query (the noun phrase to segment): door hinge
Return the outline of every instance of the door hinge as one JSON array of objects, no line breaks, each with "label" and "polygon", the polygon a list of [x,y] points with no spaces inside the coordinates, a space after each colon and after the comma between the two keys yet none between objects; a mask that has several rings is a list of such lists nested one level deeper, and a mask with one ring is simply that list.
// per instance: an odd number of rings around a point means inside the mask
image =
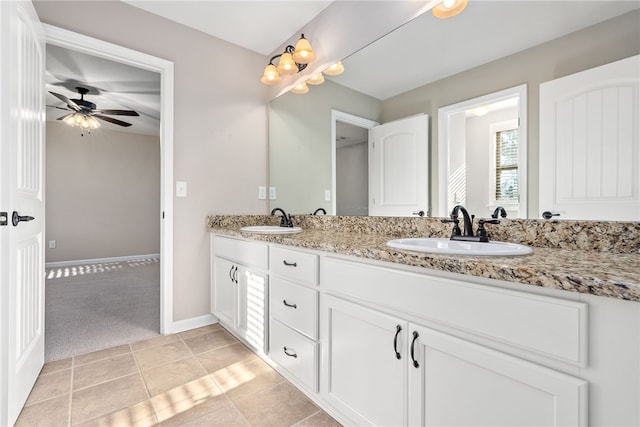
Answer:
[{"label": "door hinge", "polygon": [[8,224],[8,213],[6,212],[0,212],[0,226],[7,226]]}]

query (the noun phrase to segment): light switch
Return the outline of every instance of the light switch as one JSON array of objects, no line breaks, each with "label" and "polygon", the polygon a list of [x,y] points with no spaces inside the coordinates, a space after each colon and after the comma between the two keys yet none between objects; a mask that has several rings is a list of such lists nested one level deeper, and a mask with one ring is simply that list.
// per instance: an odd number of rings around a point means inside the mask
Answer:
[{"label": "light switch", "polygon": [[331,191],[329,190],[325,190],[325,201],[330,201],[331,199]]},{"label": "light switch", "polygon": [[271,200],[275,200],[276,198],[276,187],[269,187],[269,199]]},{"label": "light switch", "polygon": [[258,199],[263,200],[267,199],[266,198],[266,187],[264,186],[259,186],[258,189]]},{"label": "light switch", "polygon": [[187,197],[187,182],[181,181],[176,181],[176,197]]}]

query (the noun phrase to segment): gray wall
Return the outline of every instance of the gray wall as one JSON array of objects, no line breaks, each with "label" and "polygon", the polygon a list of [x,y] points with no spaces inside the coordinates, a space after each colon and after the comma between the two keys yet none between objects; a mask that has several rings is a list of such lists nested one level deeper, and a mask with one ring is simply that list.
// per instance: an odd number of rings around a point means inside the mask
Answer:
[{"label": "gray wall", "polygon": [[188,182],[188,198],[174,198],[173,320],[177,321],[209,314],[209,234],[206,230],[205,221],[208,214],[253,214],[267,212],[267,201],[257,199],[257,186],[267,184],[267,91],[258,79],[265,62],[264,56],[144,11],[119,1],[35,1],[35,6],[41,21],[50,24],[169,60],[174,63],[174,180]]},{"label": "gray wall", "polygon": [[539,87],[541,83],[638,54],[640,50],[640,11],[634,11],[538,46],[413,90],[386,100],[382,104],[382,123],[419,113],[427,113],[431,118],[430,149],[431,170],[430,175],[430,204],[433,212],[438,212],[438,166],[437,139],[438,131],[437,114],[438,108],[525,83],[528,85],[528,217],[539,218],[538,205]]},{"label": "gray wall", "polygon": [[158,137],[113,131],[102,128],[82,137],[79,128],[73,128],[61,122],[46,122],[46,240],[56,240],[58,246],[54,249],[46,248],[46,261],[51,262],[160,253],[160,142]]},{"label": "gray wall", "polygon": [[271,101],[269,110],[270,158],[270,185],[277,188],[277,199],[271,202],[272,207],[280,207],[295,214],[308,214],[320,207],[331,213],[331,201],[324,201],[324,191],[331,188],[331,109],[336,110],[372,120],[377,121],[380,113],[380,102],[374,98],[346,88],[330,81],[325,81],[320,88],[310,87],[310,91],[303,95],[287,93]]}]

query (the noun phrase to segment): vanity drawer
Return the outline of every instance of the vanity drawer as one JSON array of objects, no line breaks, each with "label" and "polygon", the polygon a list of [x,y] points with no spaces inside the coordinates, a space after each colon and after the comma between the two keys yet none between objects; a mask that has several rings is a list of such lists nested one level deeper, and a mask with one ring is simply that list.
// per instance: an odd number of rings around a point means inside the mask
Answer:
[{"label": "vanity drawer", "polygon": [[271,322],[270,339],[270,358],[280,367],[284,369],[306,386],[315,392],[319,391],[317,378],[318,372],[318,357],[317,344],[307,338],[284,325],[275,319]]},{"label": "vanity drawer", "polygon": [[270,286],[270,313],[272,318],[276,319],[313,339],[317,339],[317,325],[318,295],[317,291],[296,284],[276,277],[272,277]]},{"label": "vanity drawer", "polygon": [[215,255],[230,260],[235,261],[244,265],[249,266],[266,269],[268,264],[268,247],[264,244],[217,236],[214,236],[213,244],[213,248]]},{"label": "vanity drawer", "polygon": [[317,286],[318,278],[318,255],[276,247],[271,247],[270,268],[271,273],[281,276],[300,283]]}]

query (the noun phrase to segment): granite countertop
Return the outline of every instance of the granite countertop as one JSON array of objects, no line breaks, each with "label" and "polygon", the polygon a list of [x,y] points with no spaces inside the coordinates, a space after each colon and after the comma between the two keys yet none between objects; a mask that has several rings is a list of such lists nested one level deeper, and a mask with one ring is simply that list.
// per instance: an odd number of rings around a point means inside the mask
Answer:
[{"label": "granite countertop", "polygon": [[[560,244],[543,246],[537,246],[514,233],[512,241],[533,245],[533,253],[529,255],[509,257],[467,256],[442,255],[395,249],[385,245],[388,240],[400,237],[415,237],[408,234],[407,224],[397,223],[381,225],[377,223],[364,226],[360,222],[357,227],[340,227],[340,231],[327,225],[328,219],[321,219],[325,224],[301,224],[299,219],[295,225],[301,225],[303,229],[301,233],[269,235],[241,232],[240,228],[245,225],[264,224],[258,216],[209,216],[207,223],[208,230],[214,233],[302,248],[418,267],[569,291],[640,302],[640,254],[635,247],[625,246],[623,250],[603,249],[603,243],[594,242],[591,246],[600,250],[577,249],[573,247],[564,247]],[[425,237],[445,237],[448,230],[435,221],[429,223],[418,219],[421,229],[413,231]],[[632,224],[630,229],[634,241],[638,229],[637,224]],[[433,228],[425,232],[423,224]],[[618,240],[624,240],[619,233]]]}]

